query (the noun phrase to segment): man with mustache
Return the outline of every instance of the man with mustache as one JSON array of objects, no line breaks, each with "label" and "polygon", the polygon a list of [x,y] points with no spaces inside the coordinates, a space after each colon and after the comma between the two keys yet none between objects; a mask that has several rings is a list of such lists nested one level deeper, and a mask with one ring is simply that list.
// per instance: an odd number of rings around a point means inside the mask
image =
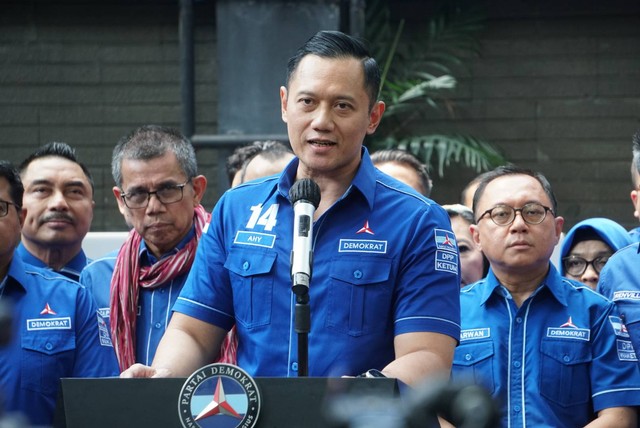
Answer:
[{"label": "man with mustache", "polygon": [[640,405],[640,367],[617,310],[613,303],[579,282],[562,277],[549,259],[558,240],[565,220],[557,214],[557,203],[549,183],[542,174],[513,166],[503,166],[483,175],[473,199],[473,210],[477,221],[471,228],[473,239],[490,262],[490,270],[485,278],[461,289],[461,344],[456,348],[452,372],[454,380],[472,379],[486,387],[501,405],[503,427],[605,427],[635,427],[637,415],[634,406]]},{"label": "man with mustache", "polygon": [[96,305],[87,289],[76,282],[49,270],[26,264],[14,251],[20,239],[20,231],[26,214],[22,206],[24,190],[17,171],[6,161],[0,159],[0,302],[5,308],[5,315],[11,322],[2,324],[0,342],[0,416],[18,414],[26,418],[25,422],[5,423],[0,422],[0,426],[43,427],[52,426],[61,377],[102,377],[113,376],[118,373],[116,359],[111,349],[101,345],[99,332],[102,327],[96,316]]},{"label": "man with mustache", "polygon": [[24,262],[40,267],[47,267],[78,282],[81,271],[89,261],[82,249],[82,241],[90,229],[95,203],[93,199],[94,191],[93,180],[89,171],[76,157],[75,150],[65,143],[51,142],[41,147],[22,162],[19,169],[25,189],[23,204],[26,214],[25,224],[22,230],[22,241],[16,252]]}]

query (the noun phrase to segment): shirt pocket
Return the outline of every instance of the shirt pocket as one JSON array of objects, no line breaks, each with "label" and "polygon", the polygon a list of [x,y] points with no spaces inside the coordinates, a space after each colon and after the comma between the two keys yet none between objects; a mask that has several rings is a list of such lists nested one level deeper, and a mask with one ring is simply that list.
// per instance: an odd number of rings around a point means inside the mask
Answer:
[{"label": "shirt pocket", "polygon": [[592,359],[588,342],[576,340],[554,341],[546,340],[541,343],[540,392],[545,398],[563,407],[587,403],[590,399],[590,382],[589,368]]},{"label": "shirt pocket", "polygon": [[76,349],[75,335],[71,330],[65,331],[58,331],[48,330],[35,333],[31,332],[24,332],[21,341],[22,350],[21,369],[21,388],[45,394],[54,394],[58,390],[60,377],[72,376]]},{"label": "shirt pocket", "polygon": [[454,354],[452,372],[452,380],[463,383],[471,382],[474,384],[483,386],[489,393],[493,394],[495,390],[495,384],[493,367],[495,350],[493,342],[489,341],[469,343],[461,343],[456,349]]},{"label": "shirt pocket", "polygon": [[329,301],[326,323],[327,328],[356,337],[387,329],[391,325],[392,293],[393,284],[391,280],[391,260],[378,258],[356,257],[348,257],[342,256],[331,260],[330,274]]},{"label": "shirt pocket", "polygon": [[234,298],[234,308],[236,320],[246,327],[251,328],[269,324],[271,319],[274,277],[271,273],[277,256],[275,252],[252,251],[245,249],[240,250],[231,248],[224,267],[230,271],[230,277]]}]

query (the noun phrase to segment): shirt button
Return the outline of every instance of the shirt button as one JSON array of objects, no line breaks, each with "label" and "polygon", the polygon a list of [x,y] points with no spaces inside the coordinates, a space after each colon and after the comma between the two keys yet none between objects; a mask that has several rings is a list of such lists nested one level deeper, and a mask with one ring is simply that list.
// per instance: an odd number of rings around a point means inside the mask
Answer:
[{"label": "shirt button", "polygon": [[291,365],[291,369],[292,371],[296,371],[297,373],[298,369],[298,364],[297,362],[293,362]]},{"label": "shirt button", "polygon": [[242,266],[243,270],[248,270],[250,266],[249,262],[247,261],[245,261]]},{"label": "shirt button", "polygon": [[466,361],[468,361],[472,360],[472,355],[470,354],[465,354],[465,356],[464,357]]},{"label": "shirt button", "polygon": [[566,355],[563,356],[563,361],[566,362],[570,362],[571,359],[570,356]]},{"label": "shirt button", "polygon": [[353,274],[354,278],[359,279],[360,279],[364,276],[363,275],[362,271],[358,270],[357,270],[353,272]]},{"label": "shirt button", "polygon": [[519,413],[521,409],[520,406],[517,405],[513,407],[514,412]]},{"label": "shirt button", "polygon": [[521,317],[516,317],[516,319],[515,319],[518,324],[519,322],[519,324],[523,322],[521,321],[523,321]]},{"label": "shirt button", "polygon": [[45,345],[45,349],[49,351],[51,351],[53,349],[53,345],[49,342],[48,341]]},{"label": "shirt button", "polygon": [[162,326],[163,325],[159,322],[158,321],[155,325],[155,328],[160,329]]},{"label": "shirt button", "polygon": [[521,365],[520,361],[515,361],[514,364],[513,364],[515,368],[519,368]]}]

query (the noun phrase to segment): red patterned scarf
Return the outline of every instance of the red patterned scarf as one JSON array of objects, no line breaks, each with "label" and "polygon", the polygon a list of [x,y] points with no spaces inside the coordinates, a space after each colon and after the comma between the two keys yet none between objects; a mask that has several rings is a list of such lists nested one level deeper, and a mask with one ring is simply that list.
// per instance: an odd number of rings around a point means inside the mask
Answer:
[{"label": "red patterned scarf", "polygon": [[[140,287],[152,289],[167,283],[174,278],[189,271],[193,262],[198,242],[202,234],[204,225],[209,222],[211,217],[202,206],[198,205],[194,211],[195,236],[180,250],[176,254],[162,259],[151,266],[140,266],[138,253],[142,238],[133,228],[118,254],[111,282],[110,320],[112,341],[119,363],[121,371],[135,363],[137,307]],[[235,363],[236,342],[231,331],[225,340],[221,352],[219,361]]]}]

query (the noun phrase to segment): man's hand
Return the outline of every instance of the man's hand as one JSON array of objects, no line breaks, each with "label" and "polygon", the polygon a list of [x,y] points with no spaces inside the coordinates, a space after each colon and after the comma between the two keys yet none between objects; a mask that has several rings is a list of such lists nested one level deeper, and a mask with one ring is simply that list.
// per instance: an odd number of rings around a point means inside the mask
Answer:
[{"label": "man's hand", "polygon": [[161,378],[172,377],[171,372],[167,369],[160,368],[156,368],[138,363],[136,363],[124,371],[120,374],[120,378]]}]

